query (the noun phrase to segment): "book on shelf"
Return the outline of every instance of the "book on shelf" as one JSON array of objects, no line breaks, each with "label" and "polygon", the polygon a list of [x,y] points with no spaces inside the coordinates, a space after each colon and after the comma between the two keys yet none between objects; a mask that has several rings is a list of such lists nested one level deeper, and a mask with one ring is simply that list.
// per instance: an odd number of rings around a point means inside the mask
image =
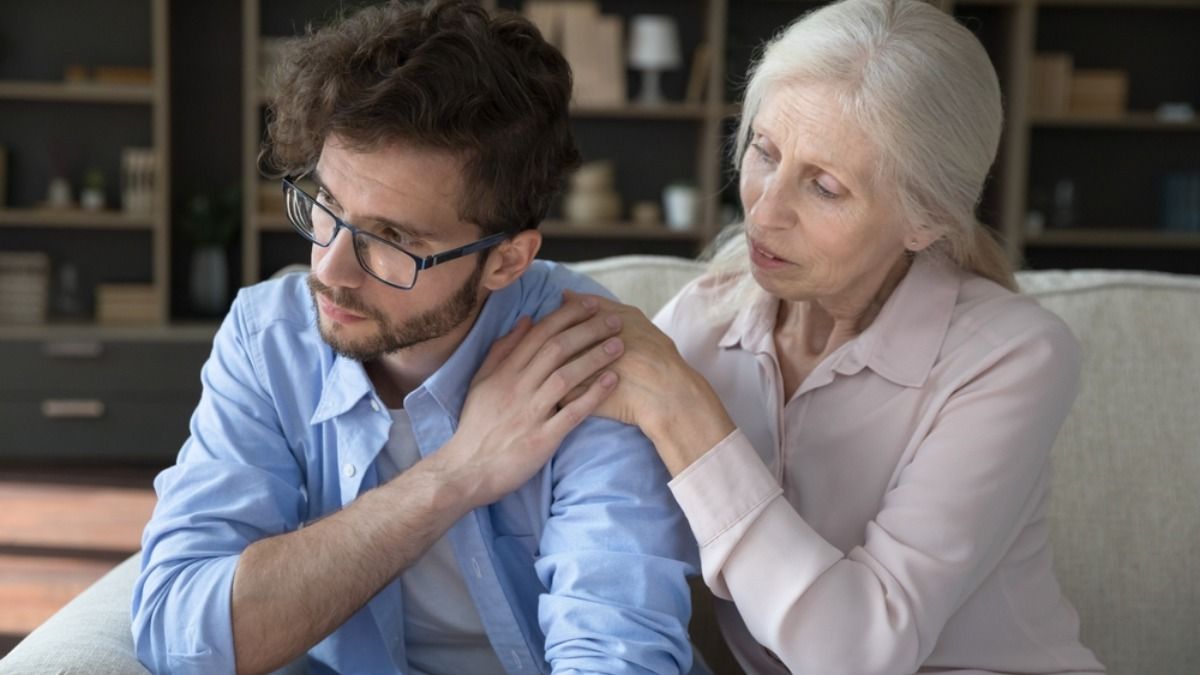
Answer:
[{"label": "book on shelf", "polygon": [[623,45],[623,20],[618,16],[601,15],[598,3],[593,0],[529,0],[523,4],[522,12],[539,30],[547,42],[558,48],[571,66],[574,82],[572,102],[577,105],[590,106],[621,105],[626,101],[626,87]]},{"label": "book on shelf", "polygon": [[6,206],[7,200],[7,150],[4,145],[0,145],[0,210]]},{"label": "book on shelf", "polygon": [[1121,116],[1127,111],[1129,83],[1129,73],[1120,70],[1076,69],[1071,77],[1071,81],[1069,111],[1073,114],[1093,116]]},{"label": "book on shelf", "polygon": [[545,41],[561,51],[562,45],[562,25],[560,11],[561,2],[557,0],[527,0],[522,7],[522,12],[527,19],[537,27]]},{"label": "book on shelf", "polygon": [[37,252],[23,253],[0,253],[0,324],[40,324],[46,321],[49,291],[49,258],[46,254]]},{"label": "book on shelf", "polygon": [[1072,88],[1073,58],[1070,53],[1039,53],[1034,56],[1031,73],[1029,107],[1031,113],[1037,115],[1060,115],[1066,113],[1069,107]]},{"label": "book on shelf", "polygon": [[1163,229],[1170,232],[1200,233],[1200,172],[1173,173],[1166,177],[1163,184]]},{"label": "book on shelf", "polygon": [[626,86],[623,47],[623,20],[618,16],[601,15],[596,2],[563,2],[559,9],[562,25],[562,52],[571,66],[574,78],[573,101],[576,105],[593,106],[620,105],[626,102]]},{"label": "book on shelf", "polygon": [[697,47],[694,53],[691,64],[685,99],[689,103],[701,103],[708,83],[711,69],[711,50],[707,42],[701,42]]},{"label": "book on shelf", "polygon": [[161,322],[164,317],[158,301],[155,285],[150,284],[101,284],[96,287],[96,311],[97,321],[102,324],[149,324]]}]

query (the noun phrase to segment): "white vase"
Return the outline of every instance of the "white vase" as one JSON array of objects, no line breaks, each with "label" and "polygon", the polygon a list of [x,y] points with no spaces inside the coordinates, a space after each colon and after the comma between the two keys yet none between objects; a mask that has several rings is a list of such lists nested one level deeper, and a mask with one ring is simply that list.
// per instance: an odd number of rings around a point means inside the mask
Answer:
[{"label": "white vase", "polygon": [[206,245],[193,251],[191,262],[190,287],[190,297],[193,309],[198,313],[211,316],[223,314],[227,309],[228,285],[228,276],[227,263],[224,250],[220,246]]},{"label": "white vase", "polygon": [[686,231],[694,228],[698,219],[700,202],[698,189],[690,185],[670,185],[664,191],[663,197],[666,220],[669,229],[677,231]]}]

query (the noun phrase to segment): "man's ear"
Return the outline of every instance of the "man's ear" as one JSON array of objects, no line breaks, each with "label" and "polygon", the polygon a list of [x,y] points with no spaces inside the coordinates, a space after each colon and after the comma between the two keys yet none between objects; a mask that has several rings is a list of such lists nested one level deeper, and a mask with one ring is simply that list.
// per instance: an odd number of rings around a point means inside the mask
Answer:
[{"label": "man's ear", "polygon": [[540,249],[543,237],[537,229],[523,230],[490,251],[482,281],[482,285],[490,291],[497,291],[507,286],[521,276],[532,263]]}]

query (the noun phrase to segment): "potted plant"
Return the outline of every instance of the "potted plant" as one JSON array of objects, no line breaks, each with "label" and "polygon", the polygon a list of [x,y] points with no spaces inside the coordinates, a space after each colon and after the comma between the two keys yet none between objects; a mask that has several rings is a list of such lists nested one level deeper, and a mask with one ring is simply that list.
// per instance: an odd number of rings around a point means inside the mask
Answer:
[{"label": "potted plant", "polygon": [[200,314],[211,316],[221,315],[226,311],[228,303],[228,264],[226,252],[238,230],[240,209],[240,196],[236,189],[230,189],[214,197],[206,194],[197,194],[188,201],[185,209],[184,228],[192,244],[191,265],[189,284],[190,297],[193,309]]}]

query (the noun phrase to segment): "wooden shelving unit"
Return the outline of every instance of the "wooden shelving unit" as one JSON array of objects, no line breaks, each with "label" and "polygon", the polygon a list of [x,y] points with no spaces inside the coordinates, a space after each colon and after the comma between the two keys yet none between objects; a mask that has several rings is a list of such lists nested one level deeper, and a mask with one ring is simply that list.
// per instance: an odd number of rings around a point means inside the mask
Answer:
[{"label": "wooden shelving unit", "polygon": [[[1090,14],[1112,12],[1171,11],[1185,17],[1200,9],[1200,0],[928,0],[958,17],[977,33],[993,57],[1004,91],[1006,130],[980,215],[999,232],[1013,261],[1025,261],[1027,251],[1090,247],[1146,250],[1172,248],[1195,251],[1195,237],[1154,229],[1157,195],[1127,196],[1146,212],[1142,218],[1090,223],[1085,216],[1076,228],[1033,236],[1025,231],[1025,220],[1039,186],[1034,184],[1049,144],[1060,134],[1097,134],[1096,156],[1080,162],[1104,163],[1105,138],[1132,137],[1166,145],[1195,143],[1200,157],[1200,121],[1174,122],[1159,120],[1152,111],[1155,105],[1130,98],[1137,109],[1119,116],[1033,115],[1029,112],[1031,66],[1035,53],[1046,50],[1047,12]],[[695,253],[718,232],[721,203],[735,200],[725,147],[738,113],[737,88],[728,83],[745,73],[725,73],[726,66],[743,67],[734,58],[715,58],[703,101],[688,103],[676,101],[654,109],[632,104],[609,106],[578,106],[571,109],[586,160],[618,157],[617,170],[627,184],[638,184],[644,197],[655,192],[646,167],[630,159],[640,153],[693,157],[692,177],[704,196],[702,217],[696,232],[676,233],[663,230],[639,230],[623,222],[582,229],[551,219],[540,228],[548,241],[576,248],[581,240],[605,240],[605,252],[649,250],[645,246],[694,244]],[[707,0],[672,9],[683,24],[699,25],[699,39],[708,42],[713,54],[748,53],[748,45],[760,44],[786,21],[826,2],[818,0],[792,2]],[[262,2],[274,0],[244,0],[244,56],[246,62],[244,128],[247,202],[244,275],[247,282],[258,281],[262,235],[291,230],[281,216],[252,212],[258,184],[253,169],[265,99],[255,83]],[[1081,36],[1079,67],[1124,67],[1121,62],[1094,62],[1095,35]],[[626,20],[640,9],[637,3],[614,0],[604,5],[604,12],[621,14]],[[481,0],[487,8],[520,9],[521,0]],[[1147,223],[1146,230],[1118,229],[1121,222]],[[1120,164],[1120,151],[1108,151],[1114,167]],[[681,145],[694,132],[695,148]],[[1180,64],[1200,72],[1200,61]],[[732,30],[736,31],[738,44],[728,44]],[[1149,77],[1130,66],[1133,77]],[[1115,24],[1111,29],[1118,36],[1123,27]],[[587,145],[590,135],[600,139]]]},{"label": "wooden shelving unit", "polygon": [[1036,128],[1087,129],[1142,131],[1161,131],[1200,132],[1200,118],[1186,121],[1174,121],[1159,119],[1153,112],[1130,112],[1118,117],[1075,115],[1035,115],[1030,118],[1031,125]]},{"label": "wooden shelving unit", "polygon": [[579,239],[595,238],[600,239],[647,240],[672,240],[698,242],[702,235],[696,231],[673,231],[662,226],[652,227],[640,227],[632,223],[605,223],[587,226],[573,225],[564,221],[546,220],[537,228],[547,237]]},{"label": "wooden shelving unit", "polygon": [[[126,35],[119,26],[96,25],[91,28],[99,35],[111,34],[111,39],[125,41],[143,39],[147,40],[151,83],[146,85],[54,81],[8,77],[0,81],[0,144],[23,143],[23,138],[6,138],[5,131],[15,132],[5,124],[6,114],[22,119],[20,112],[25,106],[40,105],[57,115],[63,106],[72,106],[71,121],[85,128],[91,115],[98,114],[101,108],[132,106],[145,109],[145,123],[156,164],[153,204],[149,213],[134,215],[117,210],[48,209],[30,205],[28,195],[15,205],[0,205],[0,229],[21,230],[26,249],[39,250],[38,242],[52,236],[59,242],[83,232],[144,232],[151,238],[148,282],[154,286],[156,303],[165,322],[170,316],[170,138],[169,127],[170,89],[168,0],[145,0],[147,35]],[[56,144],[65,145],[56,132],[47,133],[43,146],[25,146],[27,155],[48,154]],[[31,168],[31,162],[10,158],[8,172],[11,177]],[[42,229],[55,230],[53,235],[36,233]],[[106,177],[115,183],[119,177],[115,174]],[[45,12],[63,11],[46,6]],[[117,268],[130,262],[113,262]],[[51,260],[55,267],[61,261]]]},{"label": "wooden shelving unit", "polygon": [[0,209],[0,227],[47,227],[81,229],[122,230],[154,230],[155,222],[151,215],[132,215],[116,210],[91,211],[75,209],[14,208],[12,209]]},{"label": "wooden shelving unit", "polygon": [[[1200,76],[1200,59],[1190,47],[1200,22],[1200,0],[956,0],[940,3],[980,35],[997,65],[1005,95],[1006,131],[986,206],[1014,261],[1059,267],[1056,251],[1067,253],[1081,249],[1105,251],[1103,266],[1119,265],[1123,257],[1132,268],[1153,265],[1153,254],[1192,257],[1191,271],[1200,273],[1200,233],[1166,231],[1157,225],[1162,201],[1159,182],[1168,171],[1200,170],[1200,117],[1186,121],[1160,120],[1153,111],[1161,102],[1185,101],[1200,109],[1194,87],[1181,86],[1183,72],[1193,81]],[[1129,111],[1119,115],[1031,114],[1029,105],[1033,59],[1038,52],[1073,53],[1076,68],[1122,69],[1130,74]],[[1025,230],[1026,213],[1037,209],[1051,222],[1047,197],[1057,179],[1070,179],[1081,189],[1075,226],[1032,233]],[[1063,264],[1070,266],[1080,259],[1073,252]],[[1172,269],[1187,271],[1190,265],[1173,262]],[[1156,42],[1153,50],[1143,48],[1149,38]]]},{"label": "wooden shelving unit", "polygon": [[148,85],[118,85],[114,84],[18,81],[0,81],[0,100],[54,101],[63,102],[134,104],[142,103],[153,104],[156,100],[155,87]]},{"label": "wooden shelving unit", "polygon": [[[705,99],[695,102],[673,101],[654,108],[633,103],[608,106],[574,106],[571,112],[582,147],[594,127],[638,129],[641,124],[659,125],[673,139],[661,147],[621,148],[627,163],[618,163],[618,173],[624,173],[632,181],[643,181],[646,167],[627,158],[640,154],[644,157],[685,151],[695,157],[685,175],[696,183],[703,197],[700,221],[695,231],[677,232],[664,228],[641,229],[624,222],[579,228],[551,218],[539,228],[549,243],[581,252],[584,240],[600,240],[632,253],[647,245],[666,246],[683,254],[695,254],[717,232],[722,173],[722,123],[738,112],[738,107],[724,100],[725,82],[724,59],[715,58],[709,72]],[[268,237],[292,231],[282,214],[260,213],[255,197],[259,188],[256,160],[262,133],[262,114],[268,98],[258,85],[258,44],[264,32],[263,5],[274,0],[243,0],[243,177],[244,194],[243,283],[255,283],[271,270],[261,270]],[[700,24],[700,38],[709,42],[714,54],[724,52],[724,29],[728,0],[708,0],[698,3],[684,3],[677,11]],[[520,9],[520,0],[482,0],[486,8]],[[600,150],[589,154],[585,146],[585,160],[608,159]],[[662,185],[642,190],[660,196]],[[680,148],[680,139],[691,139],[692,148]],[[296,26],[312,17],[297,16]],[[606,148],[611,145],[597,140],[593,144]],[[686,176],[676,175],[662,181],[663,187],[667,181]]]},{"label": "wooden shelving unit", "polygon": [[638,120],[670,119],[681,120],[703,120],[708,114],[707,107],[699,103],[670,103],[658,106],[648,106],[631,103],[626,105],[612,106],[576,106],[572,108],[571,114],[575,119],[604,118]]},{"label": "wooden shelving unit", "polygon": [[1028,247],[1056,247],[1079,248],[1107,247],[1150,248],[1200,249],[1200,233],[1187,233],[1152,230],[1147,228],[1131,230],[1076,230],[1066,229],[1046,232],[1033,236],[1027,236],[1024,243]]}]

